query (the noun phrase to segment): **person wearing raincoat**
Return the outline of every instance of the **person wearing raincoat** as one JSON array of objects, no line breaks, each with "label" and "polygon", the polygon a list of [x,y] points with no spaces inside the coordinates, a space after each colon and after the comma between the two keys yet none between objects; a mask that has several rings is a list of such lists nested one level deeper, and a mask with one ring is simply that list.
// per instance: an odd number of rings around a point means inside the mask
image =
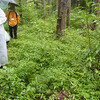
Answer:
[{"label": "person wearing raincoat", "polygon": [[6,6],[7,3],[5,1],[6,5],[5,3],[4,6],[2,0],[0,0],[0,68],[3,68],[4,65],[8,63],[7,49],[6,42],[6,37],[5,36],[6,32],[4,28],[3,23],[7,20],[5,16],[5,14],[2,9],[7,7]]}]

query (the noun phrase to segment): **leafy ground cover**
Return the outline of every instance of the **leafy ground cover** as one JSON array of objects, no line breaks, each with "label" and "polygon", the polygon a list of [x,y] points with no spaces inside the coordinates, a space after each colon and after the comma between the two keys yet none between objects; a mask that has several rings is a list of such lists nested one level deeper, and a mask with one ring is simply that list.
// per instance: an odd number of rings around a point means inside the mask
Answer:
[{"label": "leafy ground cover", "polygon": [[[81,32],[83,32],[83,30],[74,28],[66,29],[66,36],[62,37],[60,41],[56,39],[56,20],[55,18],[47,19],[45,21],[42,19],[38,19],[38,21],[35,17],[34,21],[31,21],[26,24],[22,25],[19,26],[18,33],[18,40],[12,39],[8,45],[8,50],[9,64],[5,66],[4,65],[4,70],[0,70],[0,99],[3,100],[52,100],[57,99],[57,93],[61,91],[68,92],[66,93],[70,96],[75,100],[100,100],[100,71],[95,68],[94,72],[90,69],[90,65],[91,61],[88,60],[89,50],[88,39],[86,35],[81,35]],[[96,51],[95,50],[99,44],[98,40],[94,38],[90,40],[92,45],[91,44],[92,51]],[[64,100],[65,100],[69,99],[65,97]]]}]

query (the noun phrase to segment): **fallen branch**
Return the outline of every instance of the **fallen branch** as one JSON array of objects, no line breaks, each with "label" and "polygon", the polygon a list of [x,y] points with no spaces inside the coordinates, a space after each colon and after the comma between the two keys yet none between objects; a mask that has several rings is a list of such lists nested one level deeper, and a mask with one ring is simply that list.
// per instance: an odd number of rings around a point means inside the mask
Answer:
[{"label": "fallen branch", "polygon": [[73,98],[67,95],[67,94],[62,91],[60,92],[67,98]]}]

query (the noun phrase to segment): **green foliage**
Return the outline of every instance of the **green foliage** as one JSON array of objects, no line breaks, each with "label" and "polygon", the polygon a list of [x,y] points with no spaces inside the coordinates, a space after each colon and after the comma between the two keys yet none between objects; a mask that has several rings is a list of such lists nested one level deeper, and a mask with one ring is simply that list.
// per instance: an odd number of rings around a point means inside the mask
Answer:
[{"label": "green foliage", "polygon": [[17,97],[21,95],[20,94],[22,91],[24,87],[24,83],[22,83],[20,78],[18,78],[18,76],[13,72],[15,72],[14,68],[11,69],[4,67],[5,70],[0,70],[0,98],[1,100],[10,98],[14,99],[12,98],[19,98]]},{"label": "green foliage", "polygon": [[[85,31],[85,34],[86,35],[82,34],[84,31],[79,28],[80,24],[81,24],[83,28],[83,25],[85,25],[85,11],[80,11],[78,12],[78,17],[76,17],[77,14],[73,13],[72,14],[71,23],[72,25],[70,29],[65,30],[66,34],[63,38],[62,36],[60,41],[57,40],[55,35],[56,31],[56,15],[53,15],[45,20],[41,19],[38,15],[40,15],[34,10],[29,8],[31,8],[32,7],[27,7],[30,9],[25,8],[24,10],[24,14],[28,14],[27,13],[26,9],[30,12],[32,12],[31,14],[25,15],[23,17],[24,25],[20,25],[18,28],[18,38],[17,40],[13,39],[12,38],[7,47],[8,47],[8,53],[9,61],[8,65],[4,66],[4,70],[0,69],[0,99],[3,100],[13,100],[54,100],[54,98],[56,98],[58,92],[61,91],[68,92],[70,96],[71,96],[76,100],[99,100],[100,98],[100,71],[96,68],[97,60],[96,58],[100,52],[99,43],[98,41],[100,36],[99,31],[90,31],[91,36],[91,40],[92,56],[94,58],[93,63],[94,71],[91,70],[89,66],[91,63],[90,61],[91,59],[89,55],[89,45],[87,35],[87,31]],[[64,99],[67,100],[67,98]],[[99,64],[100,66],[100,61]]]},{"label": "green foliage", "polygon": [[[83,30],[86,26],[86,11],[82,10],[79,10],[79,8],[77,8],[73,10],[71,14],[71,27],[78,28],[83,28]],[[76,14],[76,12],[77,12],[77,13]]]}]

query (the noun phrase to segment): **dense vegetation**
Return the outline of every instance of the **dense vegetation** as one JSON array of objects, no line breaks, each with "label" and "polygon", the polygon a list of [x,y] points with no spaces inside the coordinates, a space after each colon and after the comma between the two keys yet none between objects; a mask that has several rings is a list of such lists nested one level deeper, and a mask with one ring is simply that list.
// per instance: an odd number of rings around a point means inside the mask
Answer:
[{"label": "dense vegetation", "polygon": [[[98,30],[91,31],[89,28],[89,34],[88,32],[86,26],[86,15],[85,17],[86,12],[81,10],[78,11],[74,10],[71,13],[71,24],[70,28],[66,28],[66,35],[60,38],[62,39],[57,41],[56,34],[57,13],[56,11],[50,16],[46,19],[45,20],[41,18],[41,14],[39,10],[34,9],[34,6],[29,5],[29,7],[23,9],[23,22],[19,25],[18,30],[18,38],[17,40],[13,39],[12,38],[8,45],[8,50],[9,64],[5,66],[3,70],[0,70],[0,99],[3,100],[52,100],[56,99],[57,93],[61,91],[68,92],[66,93],[70,96],[75,100],[100,100],[100,61],[98,64],[98,55],[100,51],[100,43],[99,45],[100,33],[99,28],[98,26]],[[8,27],[6,22],[5,27],[8,31]],[[89,46],[91,46],[91,57],[90,54],[90,50]],[[92,44],[89,44],[89,36],[90,34],[90,43]],[[27,12],[31,12],[32,13],[27,13]],[[63,99],[67,100],[67,98]]]}]

